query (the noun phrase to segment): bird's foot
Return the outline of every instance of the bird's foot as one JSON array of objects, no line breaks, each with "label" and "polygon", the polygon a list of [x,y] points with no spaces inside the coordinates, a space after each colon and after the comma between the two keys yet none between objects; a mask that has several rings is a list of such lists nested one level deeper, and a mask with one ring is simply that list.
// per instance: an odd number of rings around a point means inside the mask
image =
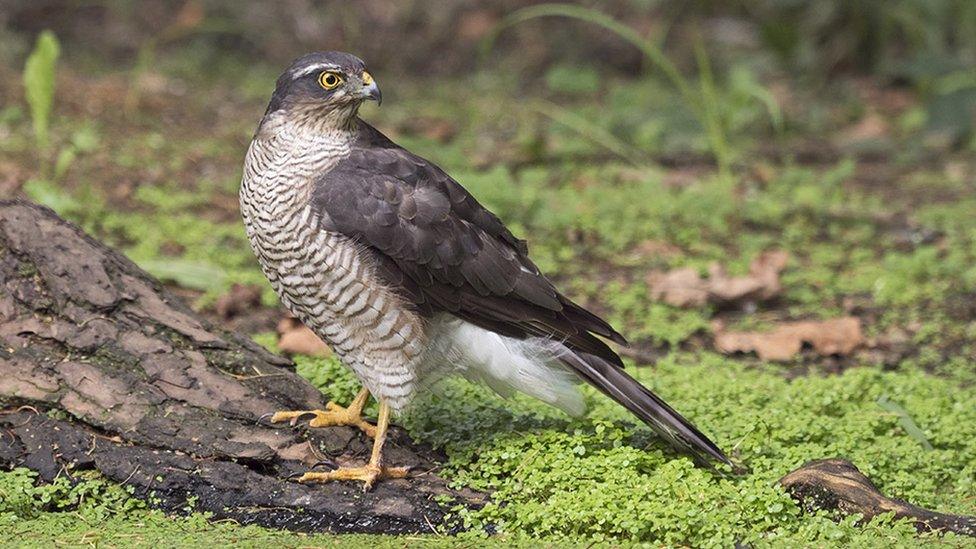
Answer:
[{"label": "bird's foot", "polygon": [[329,402],[326,406],[326,410],[278,411],[272,417],[270,422],[275,423],[289,421],[291,425],[295,424],[301,416],[308,415],[314,416],[309,422],[309,426],[314,428],[334,426],[350,426],[360,428],[367,436],[375,438],[376,434],[376,427],[364,420],[361,414],[361,408],[357,409],[353,407],[348,408]]},{"label": "bird's foot", "polygon": [[364,482],[364,491],[369,491],[377,480],[403,478],[407,476],[409,467],[382,467],[371,463],[361,467],[343,467],[327,472],[316,472],[312,471],[304,473],[297,481],[301,483],[321,483],[340,480],[358,480]]}]

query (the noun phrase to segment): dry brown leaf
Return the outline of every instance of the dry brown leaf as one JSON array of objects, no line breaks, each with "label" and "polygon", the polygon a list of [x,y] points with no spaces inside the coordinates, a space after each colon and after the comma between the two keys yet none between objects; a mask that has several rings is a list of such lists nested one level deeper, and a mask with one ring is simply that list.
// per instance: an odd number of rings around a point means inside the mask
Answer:
[{"label": "dry brown leaf", "polygon": [[261,288],[256,285],[245,285],[234,283],[228,292],[220,296],[216,301],[214,305],[214,309],[221,318],[228,319],[235,317],[246,311],[260,306],[261,298]]},{"label": "dry brown leaf", "polygon": [[755,352],[762,360],[781,361],[788,361],[799,353],[804,343],[810,344],[819,355],[848,355],[865,342],[859,319],[855,317],[844,317],[824,321],[803,321],[783,323],[770,332],[726,332],[720,322],[713,325],[715,347],[721,352],[728,354],[739,352]]},{"label": "dry brown leaf", "polygon": [[710,276],[706,279],[701,277],[694,268],[680,268],[665,273],[653,271],[647,278],[652,298],[679,307],[695,307],[711,303],[727,303],[745,301],[761,301],[768,300],[780,294],[782,290],[779,278],[789,259],[789,254],[784,251],[769,251],[761,254],[751,263],[749,275],[741,277],[730,277],[722,266],[713,263],[709,268]]},{"label": "dry brown leaf", "polygon": [[844,146],[862,142],[878,140],[887,137],[890,133],[890,127],[886,119],[876,112],[872,111],[865,115],[861,120],[838,133],[835,140],[837,144]]},{"label": "dry brown leaf", "polygon": [[686,267],[664,272],[656,271],[649,274],[647,280],[653,299],[665,302],[676,307],[691,307],[704,305],[708,299],[707,281],[702,279],[695,268]]},{"label": "dry brown leaf", "polygon": [[292,317],[286,317],[279,322],[277,328],[279,336],[278,348],[284,354],[298,354],[323,357],[331,356],[332,351],[316,334],[297,319]]}]

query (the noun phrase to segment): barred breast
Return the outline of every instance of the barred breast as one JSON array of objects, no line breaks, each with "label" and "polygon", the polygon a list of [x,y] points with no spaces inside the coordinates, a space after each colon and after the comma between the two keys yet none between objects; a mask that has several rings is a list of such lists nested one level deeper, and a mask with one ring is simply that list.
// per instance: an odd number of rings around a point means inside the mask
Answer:
[{"label": "barred breast", "polygon": [[248,238],[261,267],[284,306],[326,341],[375,397],[386,402],[397,412],[408,406],[417,388],[420,366],[427,340],[424,321],[390,288],[377,276],[367,251],[348,237],[325,229],[326,221],[309,207],[308,199],[315,176],[330,168],[348,152],[348,144],[338,136],[311,135],[284,125],[274,128],[263,128],[252,142],[247,154],[240,194],[241,209]]}]

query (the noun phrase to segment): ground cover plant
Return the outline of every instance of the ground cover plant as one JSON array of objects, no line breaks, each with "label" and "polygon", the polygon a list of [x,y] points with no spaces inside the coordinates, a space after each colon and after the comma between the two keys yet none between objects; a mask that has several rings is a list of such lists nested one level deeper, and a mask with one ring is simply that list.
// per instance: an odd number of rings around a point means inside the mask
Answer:
[{"label": "ground cover plant", "polygon": [[[621,76],[590,64],[561,61],[532,76],[488,65],[462,75],[376,75],[386,95],[381,109],[367,107],[362,114],[406,147],[437,162],[530,243],[533,259],[576,299],[604,315],[635,343],[627,356],[629,372],[677,408],[750,469],[745,474],[701,469],[669,450],[613,403],[586,389],[589,415],[575,420],[524,397],[504,401],[483,388],[460,382],[445,383],[401,422],[416,440],[443,449],[448,458],[440,473],[457,485],[492,492],[490,503],[480,510],[455,510],[450,523],[465,530],[454,538],[435,528],[428,535],[407,537],[303,535],[209,520],[188,504],[183,517],[166,516],[119,485],[82,471],[43,485],[26,468],[0,472],[0,539],[14,544],[128,546],[211,544],[356,547],[631,544],[709,546],[968,546],[971,538],[918,532],[908,521],[804,512],[776,481],[810,459],[838,456],[850,459],[888,495],[945,513],[976,514],[976,168],[973,137],[965,128],[942,131],[932,88],[889,86],[884,78],[836,78],[813,89],[792,75],[758,69],[748,56],[716,72],[713,99],[722,111],[722,170],[714,160],[715,141],[672,85],[652,74]],[[75,55],[67,65],[62,44],[53,105],[38,147],[37,122],[21,82],[22,59],[0,69],[4,102],[0,110],[0,196],[23,196],[47,204],[166,281],[198,310],[243,331],[277,351],[280,310],[247,245],[236,207],[240,162],[279,67],[202,47],[160,49],[136,81],[98,60]],[[849,352],[824,352],[808,343],[784,360],[764,360],[749,352],[722,352],[715,339],[728,331],[768,333],[791,321],[824,321],[855,318],[860,331]],[[717,264],[731,277],[747,277],[756,259],[773,250],[787,257],[773,293],[676,305],[657,294],[652,276],[689,268],[704,280],[714,280]],[[332,357],[295,355],[298,371],[338,402],[348,401],[357,390],[353,378]],[[244,286],[259,296],[250,307],[231,310],[220,304]]]}]

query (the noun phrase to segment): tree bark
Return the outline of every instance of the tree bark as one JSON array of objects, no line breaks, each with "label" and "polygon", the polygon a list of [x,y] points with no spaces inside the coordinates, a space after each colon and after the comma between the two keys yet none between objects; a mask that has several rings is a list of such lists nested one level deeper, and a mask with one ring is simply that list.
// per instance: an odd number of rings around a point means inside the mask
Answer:
[{"label": "tree bark", "polygon": [[268,352],[245,337],[217,329],[191,311],[143,270],[43,207],[17,201],[0,202],[0,467],[27,466],[47,480],[82,469],[96,469],[109,478],[135,488],[135,494],[171,511],[192,508],[213,513],[214,518],[306,531],[407,533],[427,532],[444,521],[445,509],[433,500],[440,495],[464,505],[479,505],[481,494],[452,492],[435,473],[441,455],[412,443],[403,431],[393,428],[384,453],[389,463],[413,467],[411,479],[380,482],[371,492],[363,493],[360,483],[298,484],[287,479],[322,462],[363,463],[372,443],[356,429],[341,427],[308,430],[268,423],[267,416],[277,410],[324,408],[322,393],[294,372],[290,362]]},{"label": "tree bark", "polygon": [[912,519],[918,532],[945,531],[976,537],[976,517],[946,514],[927,510],[901,500],[887,497],[880,492],[874,484],[849,461],[837,458],[812,461],[783,477],[780,482],[806,511],[823,510],[835,511],[845,515],[860,514],[865,522],[880,514],[893,512],[895,517],[901,519]]}]

